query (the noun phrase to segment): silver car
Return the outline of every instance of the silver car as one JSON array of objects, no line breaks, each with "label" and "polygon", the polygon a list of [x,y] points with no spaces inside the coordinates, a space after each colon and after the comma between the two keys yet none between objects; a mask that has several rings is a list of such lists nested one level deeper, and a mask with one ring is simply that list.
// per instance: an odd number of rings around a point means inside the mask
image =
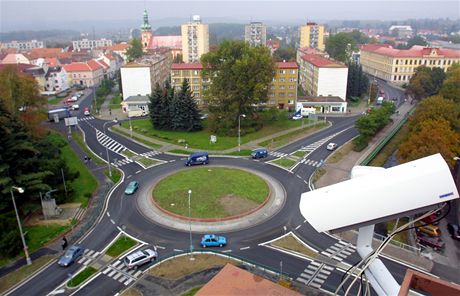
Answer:
[{"label": "silver car", "polygon": [[128,267],[128,269],[136,268],[144,264],[152,261],[156,259],[158,255],[155,247],[154,246],[154,250],[150,249],[140,250],[126,256],[123,260],[124,264]]}]

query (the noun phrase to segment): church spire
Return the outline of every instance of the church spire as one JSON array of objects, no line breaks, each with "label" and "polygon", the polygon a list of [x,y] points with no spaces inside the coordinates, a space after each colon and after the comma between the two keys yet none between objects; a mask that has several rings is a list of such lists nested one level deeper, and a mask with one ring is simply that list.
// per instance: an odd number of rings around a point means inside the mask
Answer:
[{"label": "church spire", "polygon": [[149,23],[148,18],[148,14],[146,9],[144,9],[143,18],[143,24],[141,26],[141,30],[145,32],[146,31],[151,31],[151,25]]}]

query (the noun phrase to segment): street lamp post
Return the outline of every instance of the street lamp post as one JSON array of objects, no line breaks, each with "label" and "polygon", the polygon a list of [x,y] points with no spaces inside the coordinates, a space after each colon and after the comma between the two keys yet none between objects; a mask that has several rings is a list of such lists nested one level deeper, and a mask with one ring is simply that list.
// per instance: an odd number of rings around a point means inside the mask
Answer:
[{"label": "street lamp post", "polygon": [[20,187],[18,187],[12,186],[10,189],[11,196],[13,203],[14,208],[18,224],[21,238],[23,245],[25,255],[26,259],[27,265],[31,265],[32,263],[31,259],[28,252],[28,248],[26,244],[20,220],[15,201],[13,191],[13,189],[17,190],[19,193],[23,193],[24,191],[24,189]]},{"label": "street lamp post", "polygon": [[238,152],[240,152],[241,140],[241,135],[240,137],[241,130],[240,125],[241,127],[241,117],[245,118],[247,116],[244,114],[240,114],[238,117]]},{"label": "street lamp post", "polygon": [[[108,148],[106,145],[105,147],[107,160],[108,164],[109,172],[109,176],[112,177],[111,165],[110,162]],[[106,137],[107,135],[105,129],[106,124],[110,123],[110,121],[108,121],[103,124],[103,132]],[[117,120],[113,120],[114,123],[117,123]]]},{"label": "street lamp post", "polygon": [[191,224],[191,195],[192,191],[190,188],[188,191],[188,199],[189,217],[189,225],[190,243],[190,254],[191,256],[190,260],[194,260],[192,251],[193,251],[192,235]]},{"label": "street lamp post", "polygon": [[131,139],[133,136],[132,134],[133,132],[131,121],[131,118],[132,117],[128,116],[129,122],[130,133]]}]

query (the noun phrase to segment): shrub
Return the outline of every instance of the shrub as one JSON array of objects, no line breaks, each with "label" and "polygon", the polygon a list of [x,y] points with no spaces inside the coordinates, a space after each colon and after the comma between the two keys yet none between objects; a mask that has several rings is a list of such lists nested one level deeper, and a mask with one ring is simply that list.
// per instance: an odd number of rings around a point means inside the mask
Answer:
[{"label": "shrub", "polygon": [[368,145],[368,139],[365,137],[361,135],[359,135],[359,136],[354,139],[353,138],[352,144],[353,142],[353,150],[357,152],[359,152],[366,148]]}]

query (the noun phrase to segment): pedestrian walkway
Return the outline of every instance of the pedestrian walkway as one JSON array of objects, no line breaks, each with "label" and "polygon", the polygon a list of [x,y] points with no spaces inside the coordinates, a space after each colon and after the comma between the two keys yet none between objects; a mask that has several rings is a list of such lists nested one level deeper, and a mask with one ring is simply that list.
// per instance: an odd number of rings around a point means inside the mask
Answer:
[{"label": "pedestrian walkway", "polygon": [[120,153],[126,150],[127,148],[123,145],[113,139],[102,132],[96,129],[96,137],[99,143],[103,146],[112,151],[116,153]]},{"label": "pedestrian walkway", "polygon": [[334,267],[328,265],[317,261],[312,261],[296,280],[297,281],[302,283],[313,288],[320,289],[321,287],[327,279],[334,269]]},{"label": "pedestrian walkway", "polygon": [[142,271],[134,269],[129,269],[125,266],[121,260],[117,260],[102,271],[102,275],[103,274],[119,282],[124,284],[126,286],[135,281],[142,275]]}]

